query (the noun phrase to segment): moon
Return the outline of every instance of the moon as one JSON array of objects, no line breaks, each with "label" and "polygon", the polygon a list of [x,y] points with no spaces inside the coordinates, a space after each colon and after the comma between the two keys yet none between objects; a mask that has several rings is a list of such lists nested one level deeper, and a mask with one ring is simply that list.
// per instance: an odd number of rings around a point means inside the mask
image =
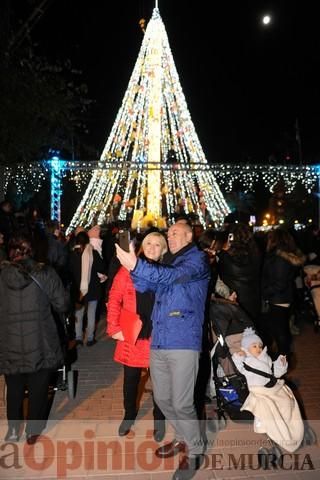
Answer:
[{"label": "moon", "polygon": [[270,24],[272,19],[270,15],[264,15],[262,18],[262,22],[264,25],[268,25]]}]

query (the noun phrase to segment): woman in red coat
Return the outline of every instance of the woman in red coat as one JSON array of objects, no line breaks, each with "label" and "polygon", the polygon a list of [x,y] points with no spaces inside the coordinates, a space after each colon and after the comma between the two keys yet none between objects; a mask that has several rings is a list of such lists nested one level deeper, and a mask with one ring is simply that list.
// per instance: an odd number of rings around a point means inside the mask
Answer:
[{"label": "woman in red coat", "polygon": [[[109,294],[107,309],[107,334],[118,341],[115,349],[114,360],[124,365],[124,378],[123,389],[125,416],[119,427],[119,436],[128,435],[137,415],[137,402],[138,390],[142,369],[149,367],[150,348],[152,327],[151,316],[154,300],[153,292],[136,292],[128,270],[121,266],[114,278]],[[167,241],[160,232],[152,232],[144,237],[139,255],[143,255],[148,260],[152,262],[159,262],[167,251]],[[137,327],[133,320],[134,314],[138,314],[142,322],[142,326],[135,344],[131,343],[125,339],[120,324],[120,317],[124,319],[127,310],[128,323],[125,324],[127,336]],[[162,441],[165,432],[164,425],[164,416],[155,403],[153,413],[155,422],[154,437],[156,441]]]}]

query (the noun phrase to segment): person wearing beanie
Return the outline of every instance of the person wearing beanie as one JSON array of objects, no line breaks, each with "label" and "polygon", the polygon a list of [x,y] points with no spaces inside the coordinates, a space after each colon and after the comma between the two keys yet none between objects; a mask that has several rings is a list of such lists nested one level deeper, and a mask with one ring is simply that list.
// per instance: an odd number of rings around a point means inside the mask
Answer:
[{"label": "person wearing beanie", "polygon": [[239,372],[245,376],[248,385],[249,395],[240,409],[250,411],[254,416],[254,432],[259,433],[266,433],[270,438],[287,451],[294,452],[300,445],[303,439],[304,428],[299,407],[293,393],[281,378],[287,371],[288,365],[286,356],[280,354],[274,362],[267,352],[267,347],[263,347],[263,341],[250,326],[244,330],[241,342],[241,350],[232,354],[232,359]]},{"label": "person wearing beanie", "polygon": [[249,389],[250,389],[250,386],[263,386],[268,383],[269,379],[253,372],[245,369],[244,363],[249,366],[279,378],[284,375],[287,371],[288,364],[285,356],[281,355],[273,362],[267,351],[267,347],[263,347],[263,343],[260,337],[255,332],[252,327],[247,327],[243,333],[241,343],[241,349],[239,352],[235,352],[232,356],[233,361],[238,371],[246,377]]}]

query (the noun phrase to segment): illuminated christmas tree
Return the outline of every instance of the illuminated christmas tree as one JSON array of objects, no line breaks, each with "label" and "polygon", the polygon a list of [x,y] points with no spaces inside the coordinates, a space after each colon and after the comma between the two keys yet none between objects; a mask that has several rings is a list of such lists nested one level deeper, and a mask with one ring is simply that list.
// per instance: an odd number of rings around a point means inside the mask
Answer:
[{"label": "illuminated christmas tree", "polygon": [[143,42],[121,106],[100,159],[101,168],[94,171],[90,182],[70,225],[69,230],[79,225],[88,226],[94,223],[101,224],[111,219],[124,220],[131,220],[132,228],[143,227],[151,223],[160,227],[164,227],[167,219],[172,224],[176,215],[193,214],[199,218],[200,223],[204,225],[209,221],[220,225],[229,212],[229,208],[209,167],[194,127],[179,80],[163,22],[156,6],[145,31]]}]

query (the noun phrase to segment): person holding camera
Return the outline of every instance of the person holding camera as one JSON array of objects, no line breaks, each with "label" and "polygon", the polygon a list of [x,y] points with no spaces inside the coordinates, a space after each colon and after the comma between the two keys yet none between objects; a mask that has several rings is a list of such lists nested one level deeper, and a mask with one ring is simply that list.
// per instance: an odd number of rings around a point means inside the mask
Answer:
[{"label": "person holding camera", "polygon": [[174,429],[175,437],[171,442],[158,448],[155,453],[159,458],[168,458],[180,453],[184,453],[173,476],[173,480],[181,479],[186,480],[192,478],[203,462],[205,446],[202,438],[194,401],[194,392],[199,366],[199,357],[202,346],[202,333],[210,272],[207,255],[199,250],[193,241],[193,233],[190,224],[178,222],[168,229],[168,242],[170,253],[166,256],[164,264],[150,264],[141,258],[137,258],[132,247],[129,253],[116,246],[118,259],[130,273],[137,290],[142,292],[151,291],[155,292],[155,301],[152,316],[153,325],[150,360],[150,370],[155,400]]},{"label": "person holding camera", "polygon": [[[137,406],[138,390],[142,369],[149,368],[152,325],[151,317],[154,301],[154,294],[150,292],[141,293],[136,291],[127,268],[121,267],[114,278],[109,294],[107,309],[107,334],[117,341],[114,357],[115,361],[124,365],[123,393],[125,416],[119,427],[118,433],[121,437],[127,435],[135,421],[137,414]],[[138,255],[149,263],[156,263],[162,260],[163,256],[167,251],[167,241],[160,232],[152,232],[144,237]],[[158,406],[154,402],[154,439],[159,442],[163,439],[165,432],[165,418]],[[133,314],[137,314],[141,320],[140,329],[136,341],[129,339],[134,334],[133,330],[137,328]],[[126,332],[123,331],[120,319],[124,317],[126,324]]]}]

